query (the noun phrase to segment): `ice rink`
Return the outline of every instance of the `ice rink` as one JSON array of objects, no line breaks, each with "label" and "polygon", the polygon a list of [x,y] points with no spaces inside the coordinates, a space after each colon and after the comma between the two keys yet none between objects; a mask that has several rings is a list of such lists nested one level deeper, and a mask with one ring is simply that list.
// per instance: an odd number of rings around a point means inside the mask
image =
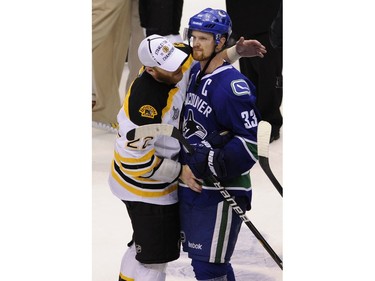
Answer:
[{"label": "ice rink", "polygon": [[[92,178],[93,186],[92,194],[93,200],[93,238],[92,244],[93,264],[93,281],[100,281],[117,280],[122,256],[126,249],[126,243],[130,241],[132,232],[125,206],[119,199],[112,194],[107,183],[110,162],[112,158],[115,135],[106,132],[99,129],[92,128],[92,146],[93,168]],[[282,260],[283,252],[282,198],[257,163],[251,171],[253,190],[253,201],[252,210],[247,215],[266,240]],[[255,237],[247,226],[243,224],[232,262],[238,281],[282,281],[282,272],[273,260]],[[169,264],[167,270],[167,281],[195,280],[193,272],[186,254],[182,253],[179,259]],[[184,1],[184,9],[181,24],[182,28],[187,26],[189,17],[207,7],[225,9],[225,1],[196,1],[193,6],[190,1]],[[282,184],[283,134],[281,131],[281,138],[270,145],[270,165],[276,177]],[[126,63],[119,93],[124,93],[124,89],[128,71]]]}]

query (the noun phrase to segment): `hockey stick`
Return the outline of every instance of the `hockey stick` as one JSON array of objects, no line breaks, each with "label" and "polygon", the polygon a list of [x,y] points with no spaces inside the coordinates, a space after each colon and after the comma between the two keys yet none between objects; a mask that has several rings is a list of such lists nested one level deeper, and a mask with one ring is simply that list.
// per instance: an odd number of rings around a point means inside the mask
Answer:
[{"label": "hockey stick", "polygon": [[270,167],[269,162],[269,144],[272,126],[266,121],[260,121],[258,125],[258,136],[257,140],[258,146],[258,153],[259,163],[261,167],[273,184],[281,196],[283,197],[283,189],[282,187],[274,175]]},{"label": "hockey stick", "polygon": [[[211,175],[207,178],[212,182],[232,208],[249,228],[255,236],[265,249],[270,255],[280,268],[283,269],[283,262],[264,238],[261,234],[252,223],[241,208],[234,199],[213,174],[209,174]],[[127,133],[127,139],[132,140],[139,139],[145,137],[152,136],[152,137],[160,135],[169,136],[174,138],[178,140],[189,153],[194,153],[194,149],[186,139],[182,135],[178,129],[171,125],[167,124],[153,124],[149,125],[145,125],[131,130]]]}]

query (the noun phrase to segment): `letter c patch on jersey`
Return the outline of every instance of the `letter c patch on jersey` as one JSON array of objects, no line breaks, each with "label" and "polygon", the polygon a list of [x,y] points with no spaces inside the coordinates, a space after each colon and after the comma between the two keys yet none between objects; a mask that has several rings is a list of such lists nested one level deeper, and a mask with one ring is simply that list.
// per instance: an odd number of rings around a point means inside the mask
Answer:
[{"label": "letter c patch on jersey", "polygon": [[156,110],[153,106],[149,105],[144,105],[139,109],[139,113],[140,111],[142,117],[150,118],[152,119],[158,114]]},{"label": "letter c patch on jersey", "polygon": [[244,95],[250,95],[251,93],[250,89],[246,81],[242,79],[238,79],[240,80],[234,80],[231,82],[231,86],[234,94],[239,96]]}]

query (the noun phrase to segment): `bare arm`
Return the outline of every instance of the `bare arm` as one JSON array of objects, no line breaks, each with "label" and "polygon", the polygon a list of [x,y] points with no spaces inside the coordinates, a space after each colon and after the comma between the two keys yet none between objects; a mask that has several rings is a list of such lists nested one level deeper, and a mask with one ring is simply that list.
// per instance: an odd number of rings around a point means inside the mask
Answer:
[{"label": "bare arm", "polygon": [[258,57],[263,58],[265,53],[267,53],[265,46],[262,45],[259,41],[255,40],[246,40],[242,36],[236,43],[236,45],[223,51],[223,58],[230,63],[234,63],[236,61],[241,57]]}]

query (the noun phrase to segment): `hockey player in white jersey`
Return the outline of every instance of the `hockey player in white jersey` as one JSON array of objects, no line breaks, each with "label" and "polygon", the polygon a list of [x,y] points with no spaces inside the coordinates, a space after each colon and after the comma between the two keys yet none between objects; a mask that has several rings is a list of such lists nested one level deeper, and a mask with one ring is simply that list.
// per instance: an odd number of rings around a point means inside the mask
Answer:
[{"label": "hockey player in white jersey", "polygon": [[235,277],[230,261],[237,239],[242,221],[238,215],[231,209],[228,203],[214,185],[207,178],[212,173],[217,177],[225,188],[234,198],[243,211],[250,210],[252,191],[249,171],[258,159],[257,150],[257,127],[260,116],[255,105],[256,97],[254,84],[231,65],[222,59],[220,52],[224,49],[231,32],[231,21],[226,11],[207,8],[189,19],[188,40],[193,48],[193,59],[200,62],[192,67],[185,103],[182,129],[184,137],[195,147],[195,151],[192,155],[181,149],[181,158],[184,163],[188,164],[196,177],[203,180],[202,189],[198,192],[187,187],[185,183],[180,183],[179,192],[182,241],[183,248],[192,260],[192,264],[197,280],[234,281]]},{"label": "hockey player in white jersey", "polygon": [[[196,181],[188,166],[182,166],[178,161],[180,146],[175,139],[164,137],[149,137],[133,140],[127,140],[126,135],[129,130],[147,124],[160,123],[171,124],[178,128],[182,107],[184,101],[190,69],[194,62],[191,53],[191,46],[182,43],[172,44],[164,37],[157,35],[151,35],[142,41],[138,50],[139,57],[144,66],[126,94],[123,106],[118,115],[119,131],[116,141],[109,182],[112,192],[126,205],[133,229],[133,236],[128,249],[122,259],[119,281],[165,281],[165,270],[167,262],[177,259],[180,253],[180,239],[179,208],[177,194],[177,183],[178,177],[188,186],[194,190],[198,190],[202,187]],[[265,52],[264,47],[258,41],[250,40],[242,41],[231,49],[236,50],[243,56],[262,56]],[[233,62],[239,55],[234,51],[235,55],[231,55]],[[226,52],[222,52],[223,58],[229,59]]]}]

